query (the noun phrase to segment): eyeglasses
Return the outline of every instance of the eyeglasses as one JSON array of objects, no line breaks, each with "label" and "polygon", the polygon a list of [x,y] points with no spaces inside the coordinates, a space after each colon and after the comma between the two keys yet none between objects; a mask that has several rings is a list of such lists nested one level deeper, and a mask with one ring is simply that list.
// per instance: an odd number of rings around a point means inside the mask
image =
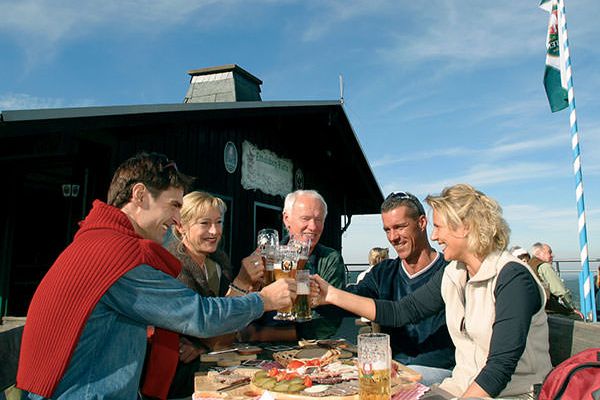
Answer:
[{"label": "eyeglasses", "polygon": [[425,211],[423,206],[421,202],[419,201],[417,197],[412,194],[407,192],[402,191],[400,192],[393,192],[388,195],[385,199],[385,201],[390,200],[388,199],[403,200],[407,200],[413,203],[416,207],[418,211],[419,215],[425,215]]}]

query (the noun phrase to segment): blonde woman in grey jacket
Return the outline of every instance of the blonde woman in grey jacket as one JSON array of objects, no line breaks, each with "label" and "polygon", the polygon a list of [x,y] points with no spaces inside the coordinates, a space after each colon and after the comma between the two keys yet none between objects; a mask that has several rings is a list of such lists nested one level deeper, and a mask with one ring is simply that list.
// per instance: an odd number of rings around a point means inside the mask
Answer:
[{"label": "blonde woman in grey jacket", "polygon": [[448,330],[456,348],[456,364],[451,377],[441,382],[440,387],[458,397],[494,397],[531,398],[534,384],[540,383],[551,368],[548,346],[548,325],[544,308],[546,297],[542,285],[527,265],[506,251],[510,230],[502,216],[502,209],[495,200],[466,184],[459,184],[444,189],[439,196],[427,196],[426,201],[432,209],[433,230],[431,236],[442,247],[448,266],[417,291],[397,302],[374,300],[352,295],[330,286],[320,278],[316,278],[322,291],[317,302],[333,304],[387,326],[400,326],[417,321],[445,308]]}]

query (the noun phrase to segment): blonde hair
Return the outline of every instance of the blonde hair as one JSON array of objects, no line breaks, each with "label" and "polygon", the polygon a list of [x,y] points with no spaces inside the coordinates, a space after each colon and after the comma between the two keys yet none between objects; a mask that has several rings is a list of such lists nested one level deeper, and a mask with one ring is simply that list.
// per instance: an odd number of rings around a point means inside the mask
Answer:
[{"label": "blonde hair", "polygon": [[384,260],[388,259],[389,255],[389,251],[388,248],[373,247],[369,252],[368,259],[369,265],[375,265],[379,263]]},{"label": "blonde hair", "polygon": [[[210,209],[215,208],[219,210],[222,217],[228,208],[223,200],[206,192],[198,191],[193,191],[183,197],[183,205],[181,209],[181,226],[187,226],[194,222],[198,218],[208,214]],[[178,230],[174,230],[175,235],[181,240],[181,236]]]},{"label": "blonde hair", "polygon": [[502,215],[502,210],[498,202],[467,184],[458,184],[444,189],[439,196],[428,195],[425,200],[429,205],[448,225],[452,230],[456,230],[462,225],[468,228],[467,243],[468,249],[478,256],[484,257],[493,252],[505,250],[509,244],[510,229]]}]

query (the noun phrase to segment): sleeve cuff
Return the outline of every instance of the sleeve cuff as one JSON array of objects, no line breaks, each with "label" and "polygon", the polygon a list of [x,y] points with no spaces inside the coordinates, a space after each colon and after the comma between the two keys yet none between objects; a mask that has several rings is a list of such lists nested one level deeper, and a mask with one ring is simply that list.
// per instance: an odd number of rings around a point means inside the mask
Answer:
[{"label": "sleeve cuff", "polygon": [[260,318],[264,313],[264,303],[261,297],[256,291],[247,295],[250,303],[250,311],[252,316],[252,320]]}]

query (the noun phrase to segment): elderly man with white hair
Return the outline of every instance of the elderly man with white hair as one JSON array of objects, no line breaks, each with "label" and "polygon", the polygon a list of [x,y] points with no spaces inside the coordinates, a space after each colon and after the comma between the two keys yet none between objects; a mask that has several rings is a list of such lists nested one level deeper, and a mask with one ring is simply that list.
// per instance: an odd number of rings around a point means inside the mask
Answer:
[{"label": "elderly man with white hair", "polygon": [[[335,287],[344,288],[346,284],[346,271],[344,262],[340,253],[336,250],[319,243],[327,214],[327,205],[323,197],[316,190],[298,190],[288,194],[284,200],[283,221],[290,237],[300,237],[312,240],[308,260],[304,268],[312,274],[318,274]],[[291,341],[302,338],[307,339],[321,339],[330,337],[336,333],[343,318],[337,309],[326,306],[315,309],[320,315],[308,322],[293,324],[286,322],[273,321],[270,317],[262,319],[241,333],[240,340],[245,341]],[[289,238],[283,238],[285,242]]]},{"label": "elderly man with white hair", "polygon": [[570,291],[566,288],[562,280],[557,274],[552,267],[553,257],[552,249],[548,244],[538,242],[533,244],[530,250],[531,257],[529,264],[539,277],[542,282],[548,289],[550,296],[546,304],[546,310],[558,312],[564,314],[570,314],[574,313],[581,317],[581,313],[576,308],[573,302]]}]

